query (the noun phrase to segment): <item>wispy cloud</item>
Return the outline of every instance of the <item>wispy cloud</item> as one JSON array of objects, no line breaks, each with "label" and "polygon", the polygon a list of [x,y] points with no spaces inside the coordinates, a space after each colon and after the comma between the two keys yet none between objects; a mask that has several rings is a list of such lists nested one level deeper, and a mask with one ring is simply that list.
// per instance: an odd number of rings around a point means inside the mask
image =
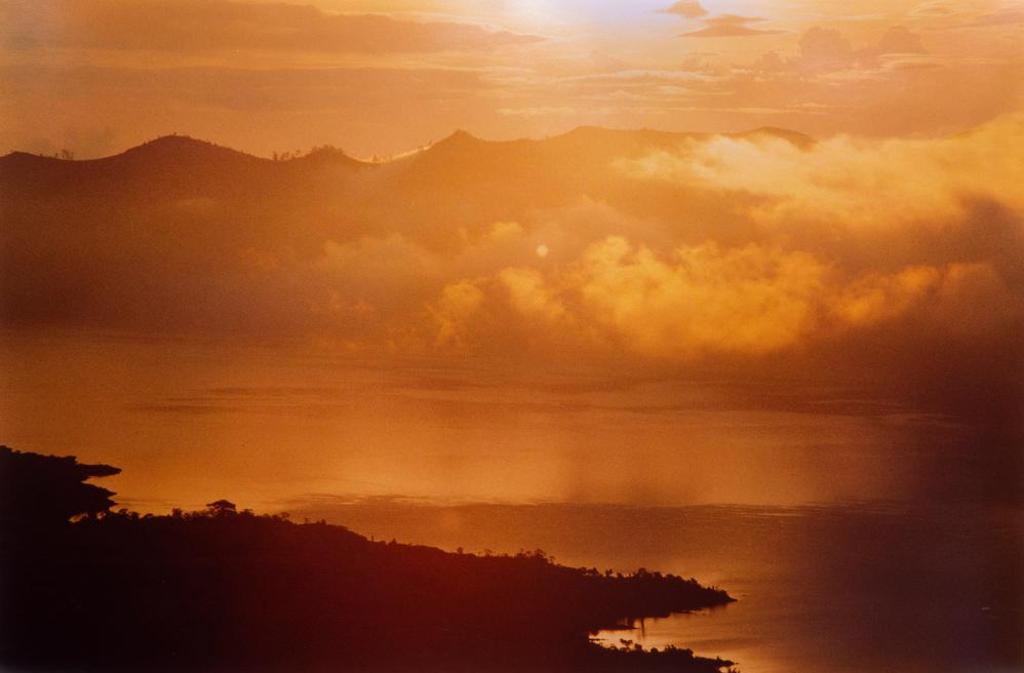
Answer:
[{"label": "wispy cloud", "polygon": [[43,0],[30,4],[6,1],[0,7],[0,18],[5,25],[0,45],[9,49],[55,48],[80,48],[185,52],[225,52],[233,50],[342,53],[434,52],[441,51],[484,50],[539,41],[538,37],[485,28],[471,23],[402,20],[381,14],[356,15],[326,12],[312,6],[273,2],[259,3],[212,0],[195,1],[77,0],[73,3],[56,0]]},{"label": "wispy cloud", "polygon": [[707,15],[709,13],[698,0],[680,0],[660,11],[665,13],[674,14],[688,19],[699,18]]},{"label": "wispy cloud", "polygon": [[704,20],[705,28],[682,34],[682,37],[697,38],[714,38],[749,37],[775,34],[782,31],[755,27],[751,24],[758,24],[766,20],[760,17],[748,17],[729,14],[709,18]]}]

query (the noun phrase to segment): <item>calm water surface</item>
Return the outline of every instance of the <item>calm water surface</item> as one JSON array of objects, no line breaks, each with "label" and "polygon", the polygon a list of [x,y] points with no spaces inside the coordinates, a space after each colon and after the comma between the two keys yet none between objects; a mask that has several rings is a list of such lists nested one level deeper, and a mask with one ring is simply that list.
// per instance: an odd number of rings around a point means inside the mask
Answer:
[{"label": "calm water surface", "polygon": [[653,647],[675,644],[737,661],[746,673],[962,672],[1022,670],[1022,518],[1019,510],[992,505],[962,504],[934,496],[976,476],[954,442],[963,427],[850,390],[774,382],[682,381],[651,372],[623,375],[540,362],[535,370],[486,363],[374,360],[307,346],[0,332],[0,442],[22,450],[67,454],[124,467],[124,474],[105,481],[122,503],[141,511],[167,512],[173,505],[194,508],[223,497],[260,511],[290,510],[296,518],[325,518],[377,537],[479,551],[512,552],[540,547],[567,564],[629,571],[641,566],[698,578],[729,590],[740,601],[722,609],[645,622],[642,629],[599,635],[614,642],[623,637]]},{"label": "calm water surface", "polygon": [[948,487],[961,463],[955,444],[965,428],[858,390],[793,381],[723,380],[651,369],[617,371],[569,362],[459,362],[358,356],[337,348],[301,344],[130,338],[109,335],[0,332],[0,440],[17,449],[62,454],[120,466],[124,473],[106,482],[122,502],[141,511],[166,511],[173,506],[194,508],[223,497],[258,510],[274,508],[283,500],[312,493],[522,502],[665,504],[725,503],[776,504],[921,497]]}]

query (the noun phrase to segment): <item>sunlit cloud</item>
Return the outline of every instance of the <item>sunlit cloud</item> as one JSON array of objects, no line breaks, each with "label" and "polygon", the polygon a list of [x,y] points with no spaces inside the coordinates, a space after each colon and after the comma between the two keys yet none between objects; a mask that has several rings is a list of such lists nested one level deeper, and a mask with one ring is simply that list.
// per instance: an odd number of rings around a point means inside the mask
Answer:
[{"label": "sunlit cloud", "polygon": [[939,227],[943,218],[964,214],[973,201],[988,199],[1019,209],[1024,208],[1024,193],[1016,186],[1024,182],[1024,163],[1019,154],[1004,151],[1006,147],[1024,147],[1024,117],[1013,114],[966,134],[944,139],[868,141],[842,136],[817,143],[809,152],[777,138],[734,139],[725,137],[694,143],[678,154],[662,153],[622,164],[623,171],[650,179],[661,179],[675,182],[698,181],[710,189],[739,190],[772,197],[752,210],[750,216],[777,227],[812,221],[828,227],[845,226],[861,229],[891,228],[894,223],[933,222]]},{"label": "sunlit cloud", "polygon": [[[997,280],[990,266],[963,264],[907,267],[892,273],[872,271],[850,277],[848,272],[809,253],[753,244],[729,250],[713,244],[677,248],[664,255],[617,236],[590,245],[579,259],[550,275],[536,268],[511,267],[498,272],[493,283],[485,279],[448,284],[432,311],[438,318],[438,342],[467,345],[467,339],[491,340],[495,323],[506,332],[530,333],[562,344],[568,337],[585,349],[620,349],[645,357],[689,360],[710,354],[764,355],[891,321],[963,294],[965,286]],[[987,298],[993,310],[1005,297],[999,293]]]}]

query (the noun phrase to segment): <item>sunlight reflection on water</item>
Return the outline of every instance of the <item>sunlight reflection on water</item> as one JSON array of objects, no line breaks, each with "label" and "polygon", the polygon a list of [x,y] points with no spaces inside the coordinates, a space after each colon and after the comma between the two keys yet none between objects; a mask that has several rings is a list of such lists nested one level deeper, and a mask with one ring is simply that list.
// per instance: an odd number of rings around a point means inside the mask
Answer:
[{"label": "sunlight reflection on water", "polygon": [[606,502],[645,504],[729,503],[784,504],[912,494],[936,445],[921,450],[923,436],[946,442],[956,429],[882,401],[855,397],[853,391],[790,382],[783,389],[754,381],[680,380],[655,371],[643,373],[551,368],[526,371],[491,362],[456,367],[444,362],[359,359],[295,344],[226,343],[110,336],[0,333],[0,437],[14,448],[49,453],[76,452],[84,461],[107,462],[125,469],[108,483],[123,502],[143,511],[167,511],[171,506],[197,507],[224,496],[258,511],[303,494],[390,495],[452,500]]}]

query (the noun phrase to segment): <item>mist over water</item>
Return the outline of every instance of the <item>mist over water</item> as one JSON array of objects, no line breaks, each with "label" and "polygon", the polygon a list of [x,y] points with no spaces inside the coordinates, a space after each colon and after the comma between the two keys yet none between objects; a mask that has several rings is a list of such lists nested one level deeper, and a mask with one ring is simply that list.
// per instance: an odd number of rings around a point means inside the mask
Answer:
[{"label": "mist over water", "polygon": [[978,480],[967,464],[957,472],[938,468],[964,456],[958,443],[969,430],[953,421],[840,386],[672,377],[662,373],[575,368],[572,363],[538,362],[535,371],[493,360],[445,366],[432,360],[362,359],[296,343],[249,343],[80,335],[25,336],[9,332],[3,340],[0,433],[11,446],[119,465],[125,472],[110,482],[122,503],[142,511],[167,512],[172,506],[198,507],[223,496],[263,512],[308,494],[411,497],[442,501],[617,503],[641,505],[677,505],[711,503],[779,505],[856,500],[916,500]]}]

